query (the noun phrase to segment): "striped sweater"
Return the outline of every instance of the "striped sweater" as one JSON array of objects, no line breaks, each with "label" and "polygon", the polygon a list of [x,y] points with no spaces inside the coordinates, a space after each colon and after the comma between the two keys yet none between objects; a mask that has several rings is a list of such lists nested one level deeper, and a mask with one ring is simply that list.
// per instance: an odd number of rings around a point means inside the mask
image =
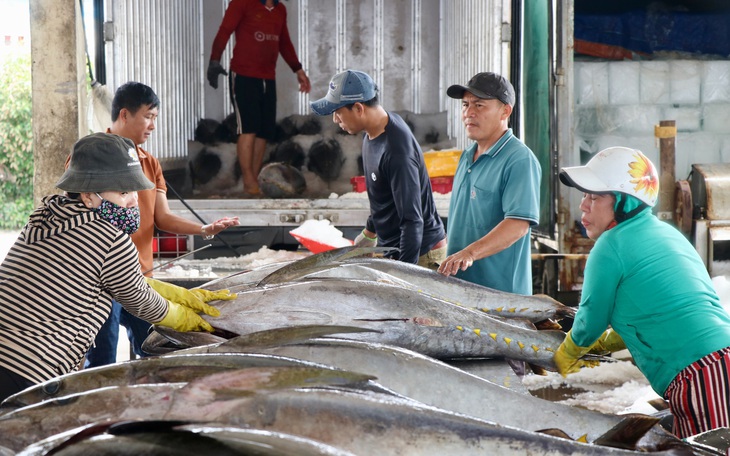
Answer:
[{"label": "striped sweater", "polygon": [[141,272],[137,251],[130,238],[78,201],[59,195],[52,195],[44,198],[41,206],[32,213],[28,222],[0,266],[0,366],[5,368],[35,383],[45,381],[76,369],[93,342],[96,334],[110,313],[112,297],[131,313],[150,322],[159,322],[167,313],[167,301],[147,285]]}]

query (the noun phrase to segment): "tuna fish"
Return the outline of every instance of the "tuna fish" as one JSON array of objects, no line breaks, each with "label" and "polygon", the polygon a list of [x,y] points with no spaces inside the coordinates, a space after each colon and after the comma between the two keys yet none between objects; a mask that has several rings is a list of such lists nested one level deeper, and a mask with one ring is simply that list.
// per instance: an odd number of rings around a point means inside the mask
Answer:
[{"label": "tuna fish", "polygon": [[[211,375],[189,382],[144,384],[101,388],[44,401],[17,409],[0,416],[0,446],[16,451],[50,436],[84,425],[109,421],[141,419],[164,419],[206,421],[220,419],[227,409],[225,405],[228,400],[252,395],[254,391],[263,390],[280,392],[289,388],[307,387],[314,388],[322,386],[350,388],[359,388],[369,377],[359,374],[315,367],[258,367],[229,371]],[[384,396],[388,394],[376,393]]]},{"label": "tuna fish", "polygon": [[[115,420],[189,420],[224,423],[267,431],[287,433],[314,440],[355,454],[404,455],[484,454],[524,456],[528,454],[612,455],[617,456],[639,454],[634,451],[592,445],[499,425],[427,406],[412,400],[378,393],[315,388],[253,389],[249,385],[265,383],[273,373],[262,371],[252,379],[251,370],[246,370],[245,378],[237,371],[210,375],[176,390],[171,384],[130,386],[95,390],[86,394],[67,397],[63,400],[47,401],[17,410],[0,418],[0,444],[16,451],[42,438],[86,424]],[[667,455],[692,454],[686,445],[655,453]]]},{"label": "tuna fish", "polygon": [[234,456],[252,455],[263,456],[356,456],[353,454],[316,441],[289,434],[251,429],[213,423],[196,424],[173,421],[128,421],[119,423],[107,423],[100,425],[91,425],[78,428],[29,446],[20,452],[17,456],[43,456],[49,454],[60,456],[77,456],[99,455],[132,456],[148,455],[163,456],[194,456],[201,455]]},{"label": "tuna fish", "polygon": [[298,196],[302,194],[306,188],[306,181],[304,177],[298,169],[288,164],[279,162],[268,164],[262,168],[258,176],[258,184],[263,194],[270,198],[290,198]]},{"label": "tuna fish", "polygon": [[348,335],[347,338],[383,343],[407,348],[438,359],[471,357],[506,358],[520,360],[554,370],[553,353],[565,338],[563,331],[530,329],[522,319],[505,320],[443,301],[439,299],[398,286],[363,281],[330,279],[287,283],[275,286],[260,287],[240,291],[236,300],[215,302],[221,313],[220,317],[203,316],[216,328],[216,335],[228,338],[243,334],[282,327],[308,325],[329,325],[356,326],[380,332]]},{"label": "tuna fish", "polygon": [[345,264],[335,265],[321,271],[314,272],[305,277],[324,278],[346,278],[386,282],[426,294],[448,302],[506,318],[523,318],[535,322],[550,319],[558,320],[575,315],[575,309],[564,305],[546,295],[537,295],[527,296],[504,292],[452,277],[446,277],[429,269],[408,263],[376,258],[359,258],[347,260]]},{"label": "tuna fish", "polygon": [[[270,331],[271,338],[266,343],[255,345],[251,339],[244,336],[219,344],[183,350],[177,353],[217,353],[242,351],[269,354],[300,359],[344,369],[373,375],[379,384],[396,393],[436,407],[489,421],[530,431],[539,431],[545,429],[560,429],[572,439],[584,439],[590,442],[600,441],[609,446],[630,446],[648,451],[679,444],[678,439],[659,427],[654,427],[646,434],[645,424],[653,425],[658,420],[642,415],[614,416],[549,401],[510,390],[439,361],[402,348],[367,342],[339,339],[318,339],[288,343],[286,330]],[[611,430],[621,423],[629,423],[630,432],[617,434]],[[281,345],[272,344],[277,334],[281,335]],[[263,341],[263,334],[256,339]]]},{"label": "tuna fish", "polygon": [[365,255],[391,252],[393,248],[375,247],[365,247],[349,246],[335,249],[312,255],[291,263],[274,271],[259,281],[258,285],[262,286],[270,284],[279,284],[297,279],[327,267],[337,262]]},{"label": "tuna fish", "polygon": [[[31,387],[7,398],[0,406],[0,411],[27,406],[41,401],[110,386],[131,385],[150,383],[163,383],[186,382],[215,373],[238,369],[260,367],[315,367],[325,369],[329,367],[301,360],[271,355],[238,352],[234,353],[198,354],[145,358],[73,372]],[[337,371],[333,369],[333,375],[340,375]]]}]

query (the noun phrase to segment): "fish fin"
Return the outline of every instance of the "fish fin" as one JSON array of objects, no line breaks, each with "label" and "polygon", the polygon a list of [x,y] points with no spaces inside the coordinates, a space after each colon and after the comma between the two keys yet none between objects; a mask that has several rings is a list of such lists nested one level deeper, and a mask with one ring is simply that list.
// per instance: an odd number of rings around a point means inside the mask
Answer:
[{"label": "fish fin", "polygon": [[538,321],[534,323],[535,327],[539,330],[562,330],[562,326],[558,322],[551,319],[546,319],[544,320]]},{"label": "fish fin", "polygon": [[262,347],[283,345],[300,342],[320,337],[331,336],[335,334],[367,332],[382,332],[375,330],[361,327],[329,325],[303,325],[278,328],[241,335],[228,341],[222,343],[219,347]]},{"label": "fish fin", "polygon": [[562,303],[556,300],[550,296],[545,294],[535,294],[532,298],[538,298],[542,300],[549,301],[556,309],[555,315],[554,317],[559,320],[567,317],[572,318],[574,317],[577,311],[576,307],[569,306]]},{"label": "fish fin", "polygon": [[546,429],[538,430],[536,432],[543,434],[565,439],[569,440],[573,440],[569,435],[562,430],[557,428],[550,428]]},{"label": "fish fin", "polygon": [[536,364],[527,363],[527,364],[530,368],[534,374],[544,376],[546,376],[548,371],[546,369],[541,366],[535,365]]},{"label": "fish fin", "polygon": [[366,247],[348,246],[315,254],[293,262],[276,270],[259,281],[257,285],[259,287],[271,284],[287,282],[304,276],[313,272],[314,269],[335,263],[350,258],[371,254],[379,253],[384,254],[398,249],[397,248],[377,247]]},{"label": "fish fin", "polygon": [[661,398],[654,398],[656,399],[649,400],[648,403],[658,411],[668,410],[669,406],[668,402],[665,399]]},{"label": "fish fin", "polygon": [[639,414],[628,414],[619,423],[595,440],[593,444],[625,449],[635,449],[638,441],[654,426],[660,421],[659,418],[647,415]]},{"label": "fish fin", "polygon": [[154,329],[143,342],[141,347],[144,352],[153,355],[161,355],[170,353],[188,347],[183,345],[177,344],[162,332],[165,331],[164,327],[155,326]]}]

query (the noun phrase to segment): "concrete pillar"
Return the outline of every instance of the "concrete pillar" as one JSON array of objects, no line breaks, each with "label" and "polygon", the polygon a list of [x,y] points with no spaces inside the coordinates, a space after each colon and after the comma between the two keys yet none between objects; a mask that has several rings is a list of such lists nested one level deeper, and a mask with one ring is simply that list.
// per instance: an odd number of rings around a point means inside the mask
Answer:
[{"label": "concrete pillar", "polygon": [[72,0],[30,0],[30,18],[32,65],[32,105],[34,172],[34,200],[37,205],[44,195],[60,192],[54,185],[64,171],[64,163],[75,142],[88,131],[87,123],[80,107],[85,106],[86,90],[85,56],[83,50],[83,31],[78,1]]}]

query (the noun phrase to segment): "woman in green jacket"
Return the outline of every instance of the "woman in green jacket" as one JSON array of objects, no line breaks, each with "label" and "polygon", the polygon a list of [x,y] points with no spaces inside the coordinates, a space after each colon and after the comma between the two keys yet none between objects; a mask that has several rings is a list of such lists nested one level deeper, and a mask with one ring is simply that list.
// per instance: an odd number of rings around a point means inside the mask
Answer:
[{"label": "woman in green jacket", "polygon": [[590,351],[614,351],[626,348],[655,391],[666,399],[675,418],[673,432],[680,437],[686,437],[719,427],[730,426],[730,316],[722,306],[704,264],[692,245],[678,230],[657,218],[652,212],[658,193],[659,180],[654,165],[640,151],[622,147],[613,147],[599,152],[584,166],[563,168],[560,174],[562,183],[584,192],[581,204],[581,222],[590,238],[596,240],[586,263],[581,301],[571,330],[555,355],[556,366],[563,376],[576,372],[587,363],[579,359]]}]

